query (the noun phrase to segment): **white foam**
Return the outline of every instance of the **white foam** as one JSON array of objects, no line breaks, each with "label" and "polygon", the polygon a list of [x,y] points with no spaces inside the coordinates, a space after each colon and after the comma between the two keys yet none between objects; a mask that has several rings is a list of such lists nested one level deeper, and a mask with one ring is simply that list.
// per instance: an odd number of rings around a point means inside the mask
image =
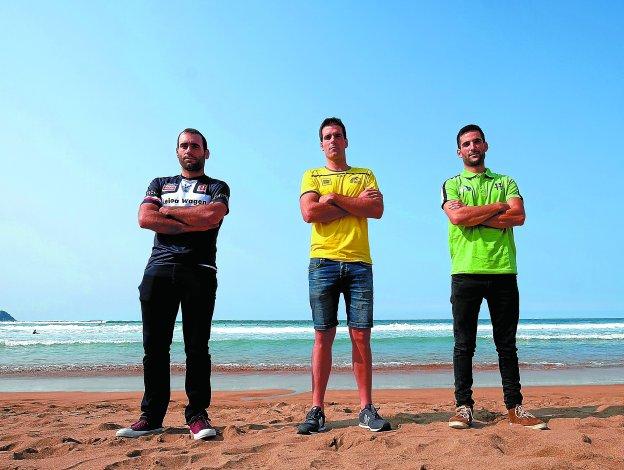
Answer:
[{"label": "white foam", "polygon": [[0,345],[7,347],[32,346],[39,345],[47,346],[60,345],[87,344],[126,344],[141,343],[143,339],[133,340],[77,340],[72,340],[0,340]]},{"label": "white foam", "polygon": [[584,334],[581,333],[577,334],[566,334],[550,335],[546,334],[536,335],[517,335],[517,339],[526,340],[619,340],[624,339],[624,334],[615,333],[611,334]]}]

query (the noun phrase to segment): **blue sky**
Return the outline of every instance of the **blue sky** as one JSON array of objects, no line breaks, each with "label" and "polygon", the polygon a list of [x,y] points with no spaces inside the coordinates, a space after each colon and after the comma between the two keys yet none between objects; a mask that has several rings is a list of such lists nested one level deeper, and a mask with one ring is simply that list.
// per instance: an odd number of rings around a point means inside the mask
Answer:
[{"label": "blue sky", "polygon": [[306,168],[324,165],[317,132],[321,119],[335,114],[347,124],[349,164],[373,168],[385,197],[385,217],[370,223],[376,294],[375,314],[378,319],[443,318],[450,317],[447,221],[440,207],[441,182],[462,170],[454,139],[459,126],[472,122],[482,125],[490,146],[486,162],[494,171],[511,175],[518,183],[527,208],[527,223],[516,231],[523,317],[624,316],[622,233],[619,178],[624,101],[623,5],[618,2],[395,2],[128,2],[65,2],[4,2],[0,7],[0,59],[5,71],[0,75],[2,171],[0,307],[20,319],[140,319],[137,289],[151,247],[152,233],[137,227],[137,207],[152,177],[178,174],[174,140],[182,127],[196,127],[205,133],[212,153],[206,172],[231,184],[231,212],[224,222],[218,242],[219,286],[215,319],[308,319],[307,266],[310,227],[301,220],[298,205],[300,177]]}]

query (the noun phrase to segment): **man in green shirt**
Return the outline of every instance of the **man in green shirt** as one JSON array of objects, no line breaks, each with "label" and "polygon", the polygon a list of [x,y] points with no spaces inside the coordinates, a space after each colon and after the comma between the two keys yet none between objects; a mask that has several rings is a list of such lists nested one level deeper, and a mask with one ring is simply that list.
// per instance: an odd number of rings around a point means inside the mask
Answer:
[{"label": "man in green shirt", "polygon": [[480,126],[470,124],[461,128],[457,136],[457,153],[463,162],[464,170],[460,174],[445,181],[442,187],[442,207],[449,219],[449,242],[452,264],[452,282],[451,297],[455,346],[453,357],[455,385],[456,413],[449,421],[449,426],[458,429],[470,428],[473,420],[472,377],[472,359],[475,350],[479,309],[483,299],[487,301],[493,328],[493,335],[498,355],[505,403],[510,423],[538,429],[546,429],[546,424],[523,409],[516,343],[516,334],[519,317],[519,297],[517,285],[516,251],[512,227],[523,225],[525,218],[523,201],[515,181],[507,176],[494,173],[486,167],[484,162],[488,146]]}]

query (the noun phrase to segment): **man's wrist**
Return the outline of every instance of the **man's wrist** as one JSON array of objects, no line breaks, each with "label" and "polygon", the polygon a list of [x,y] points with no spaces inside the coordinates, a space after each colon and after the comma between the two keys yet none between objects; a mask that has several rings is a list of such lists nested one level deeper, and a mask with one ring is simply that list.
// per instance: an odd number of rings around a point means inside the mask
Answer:
[{"label": "man's wrist", "polygon": [[334,205],[336,205],[335,200],[335,193],[330,193],[325,196],[325,201],[323,201],[327,204]]}]

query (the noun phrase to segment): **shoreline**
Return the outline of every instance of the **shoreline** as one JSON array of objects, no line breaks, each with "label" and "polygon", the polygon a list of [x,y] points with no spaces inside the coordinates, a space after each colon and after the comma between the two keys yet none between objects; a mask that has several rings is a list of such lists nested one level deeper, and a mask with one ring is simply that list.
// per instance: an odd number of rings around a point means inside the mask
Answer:
[{"label": "shoreline", "polygon": [[[74,391],[94,392],[98,391],[115,392],[143,391],[143,372],[139,369],[131,373],[118,374],[112,373],[100,374],[95,371],[76,374],[45,374],[3,375],[0,381],[0,392],[45,391],[69,392]],[[265,387],[293,390],[295,394],[310,390],[310,375],[309,370],[298,371],[230,371],[226,372],[212,371],[211,376],[212,388],[216,391],[247,391]],[[615,385],[624,384],[624,367],[611,367],[613,368],[521,369],[521,382],[523,386],[543,386],[570,385],[574,386],[595,385]],[[427,389],[438,388],[451,389],[453,385],[453,372],[451,368],[441,369],[413,370],[375,370],[373,376],[373,389]],[[351,370],[333,370],[328,385],[329,389],[355,390],[355,383]],[[484,370],[477,370],[473,371],[475,387],[500,386],[500,375],[498,369]],[[184,371],[171,373],[171,390],[184,390]]]},{"label": "shoreline", "polygon": [[[40,366],[17,368],[0,368],[3,377],[19,377],[23,378],[32,377],[83,377],[130,376],[141,375],[143,370],[142,364],[123,364],[119,365],[74,365]],[[259,366],[231,365],[213,364],[211,369],[213,373],[220,373],[238,375],[266,373],[285,374],[310,373],[310,365],[295,365],[279,366],[275,365]],[[373,364],[374,373],[448,372],[452,372],[453,368],[452,363],[431,363],[429,364]],[[553,363],[545,364],[519,363],[520,371],[557,371],[594,369],[599,370],[624,369],[624,364],[601,365],[589,364],[569,364]],[[493,363],[474,363],[472,371],[479,372],[498,371],[498,365]],[[171,375],[183,375],[185,371],[185,364],[172,363],[170,367]],[[331,370],[337,372],[351,372],[352,365],[334,364]]]}]

